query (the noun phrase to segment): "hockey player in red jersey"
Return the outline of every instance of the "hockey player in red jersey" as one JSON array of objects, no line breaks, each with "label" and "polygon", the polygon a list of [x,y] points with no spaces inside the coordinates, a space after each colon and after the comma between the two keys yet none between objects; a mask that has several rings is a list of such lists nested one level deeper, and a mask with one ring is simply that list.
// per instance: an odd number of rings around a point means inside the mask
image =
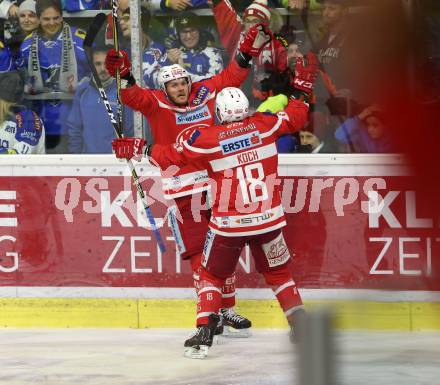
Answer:
[{"label": "hockey player in red jersey", "polygon": [[[214,106],[216,94],[226,87],[239,86],[248,76],[251,58],[259,55],[262,47],[272,36],[271,32],[264,26],[260,24],[250,30],[241,42],[239,51],[236,57],[224,71],[214,77],[194,83],[186,70],[177,64],[161,68],[158,75],[159,90],[144,89],[136,85],[130,70],[131,65],[126,52],[111,50],[107,53],[106,68],[113,77],[119,69],[122,80],[121,101],[134,110],[139,111],[148,119],[155,144],[166,145],[185,140],[195,125],[214,125]],[[190,259],[196,291],[198,286],[202,252],[210,214],[207,209],[201,209],[196,221],[191,210],[192,202],[203,202],[208,186],[207,182],[208,178],[207,171],[189,164],[180,168],[177,174],[171,177],[163,175],[162,181],[165,199],[174,199],[175,205],[170,208],[170,223],[179,252],[183,259]],[[223,296],[222,311],[225,326],[236,328],[240,332],[229,335],[249,337],[250,321],[234,312],[235,298],[235,275],[231,273],[222,290]],[[179,211],[182,222],[177,219]]]},{"label": "hockey player in red jersey", "polygon": [[241,90],[236,88],[225,88],[216,97],[216,114],[221,124],[209,128],[201,127],[195,128],[187,141],[170,146],[157,145],[147,146],[141,138],[114,139],[113,146],[117,157],[130,158],[143,152],[152,157],[163,169],[173,164],[182,166],[189,163],[206,168],[213,181],[213,207],[204,249],[198,297],[197,333],[185,342],[185,356],[193,358],[205,358],[212,341],[215,329],[219,319],[218,313],[222,299],[221,288],[225,281],[234,271],[243,247],[249,244],[257,269],[264,277],[267,284],[271,286],[291,327],[291,341],[295,341],[294,327],[303,317],[304,312],[301,298],[288,267],[290,260],[290,255],[281,230],[286,223],[280,199],[280,184],[277,177],[278,157],[275,141],[277,137],[302,129],[307,121],[308,105],[304,101],[310,93],[318,71],[317,59],[312,53],[299,60],[296,66],[295,90],[285,110],[277,114],[259,113],[249,117],[249,102]]}]

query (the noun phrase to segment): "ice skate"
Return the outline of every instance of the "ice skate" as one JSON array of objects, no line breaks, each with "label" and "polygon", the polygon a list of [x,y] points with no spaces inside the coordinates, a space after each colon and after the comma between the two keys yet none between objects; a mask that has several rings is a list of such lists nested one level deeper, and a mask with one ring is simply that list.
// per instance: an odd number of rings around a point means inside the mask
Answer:
[{"label": "ice skate", "polygon": [[224,329],[222,334],[224,337],[241,338],[247,338],[251,336],[251,330],[250,332],[251,325],[251,321],[244,317],[236,313],[232,307],[228,309],[221,309],[220,313],[223,319],[223,327]]},{"label": "ice skate", "polygon": [[289,322],[290,328],[289,339],[292,344],[295,344],[300,343],[299,342],[302,337],[304,328],[304,324],[306,315],[304,309],[300,309],[296,311],[290,316]]},{"label": "ice skate", "polygon": [[[224,331],[223,321],[223,317],[219,314],[219,322],[216,327],[214,334],[214,336],[222,335]],[[216,336],[214,339],[214,343],[215,341]]]},{"label": "ice skate", "polygon": [[204,359],[207,357],[209,348],[212,346],[215,332],[220,320],[220,316],[216,314],[210,314],[208,321],[208,325],[204,325],[198,326],[195,334],[191,337],[185,341],[184,346],[185,347],[184,354],[185,357],[195,359]]}]

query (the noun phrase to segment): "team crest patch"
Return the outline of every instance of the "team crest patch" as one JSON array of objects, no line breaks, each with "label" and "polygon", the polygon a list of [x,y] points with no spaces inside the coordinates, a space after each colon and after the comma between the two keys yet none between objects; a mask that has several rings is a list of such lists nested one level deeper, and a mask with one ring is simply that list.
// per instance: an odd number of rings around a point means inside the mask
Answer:
[{"label": "team crest patch", "polygon": [[180,188],[181,186],[181,180],[180,176],[172,176],[170,179],[172,188]]},{"label": "team crest patch", "polygon": [[230,227],[230,221],[231,223],[230,217],[219,217],[221,218],[217,218],[217,220],[219,223],[220,227],[224,228],[229,227]]},{"label": "team crest patch", "polygon": [[282,233],[280,233],[275,239],[267,243],[262,245],[264,252],[268,262],[269,267],[275,267],[283,264],[287,262],[290,257],[290,254]]}]

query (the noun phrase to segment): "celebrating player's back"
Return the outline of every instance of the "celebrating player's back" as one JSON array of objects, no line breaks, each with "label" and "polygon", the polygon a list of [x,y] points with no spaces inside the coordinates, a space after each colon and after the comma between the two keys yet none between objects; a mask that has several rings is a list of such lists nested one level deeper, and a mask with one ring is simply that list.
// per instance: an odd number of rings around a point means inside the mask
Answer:
[{"label": "celebrating player's back", "polygon": [[295,341],[297,335],[294,331],[303,318],[302,300],[288,267],[290,260],[290,254],[280,228],[285,225],[284,213],[280,202],[279,185],[277,178],[278,159],[275,141],[278,136],[301,129],[307,121],[308,105],[303,101],[310,91],[317,72],[316,62],[312,60],[312,65],[305,60],[297,66],[299,76],[295,84],[298,89],[284,111],[277,114],[259,113],[249,117],[249,101],[240,89],[229,87],[222,90],[217,96],[215,110],[220,125],[195,128],[188,140],[170,146],[164,145],[145,146],[145,140],[138,138],[117,139],[113,142],[116,156],[130,159],[133,155],[148,154],[163,168],[173,164],[182,166],[189,164],[206,169],[213,180],[213,209],[205,244],[198,294],[197,333],[185,342],[185,356],[192,358],[205,358],[212,343],[214,334],[220,318],[218,314],[222,301],[221,288],[234,271],[243,247],[248,243],[257,269],[263,275],[266,282],[272,288],[291,327],[291,340]]},{"label": "celebrating player's back", "polygon": [[[308,107],[303,101],[291,99],[285,111],[277,114],[259,113],[239,121],[207,128],[203,127],[195,129],[188,140],[173,146],[153,145],[151,155],[163,169],[173,164],[183,166],[189,163],[198,164],[208,170],[209,175],[215,183],[211,184],[213,200],[212,214],[209,226],[213,232],[226,236],[249,235],[259,234],[277,229],[285,225],[285,220],[281,204],[277,176],[278,156],[275,141],[277,137],[301,129],[306,122]],[[232,121],[230,115],[246,116],[248,112],[248,100],[241,90],[230,87],[220,92],[216,100],[217,114],[221,121]],[[227,109],[231,102],[235,106],[234,110]]]}]

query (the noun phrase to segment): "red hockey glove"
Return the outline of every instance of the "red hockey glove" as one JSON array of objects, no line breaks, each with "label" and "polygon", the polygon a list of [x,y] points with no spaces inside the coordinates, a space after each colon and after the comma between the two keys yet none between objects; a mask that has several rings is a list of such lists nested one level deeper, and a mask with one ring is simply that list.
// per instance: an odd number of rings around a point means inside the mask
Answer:
[{"label": "red hockey glove", "polygon": [[239,51],[243,53],[254,57],[258,57],[262,49],[273,37],[273,33],[269,28],[267,24],[259,23],[250,28],[240,43]]},{"label": "red hockey glove", "polygon": [[316,80],[318,74],[319,64],[318,60],[315,54],[309,52],[305,57],[296,59],[295,70],[295,75],[293,83],[293,86],[297,89],[309,95],[312,93],[314,83]]},{"label": "red hockey glove", "polygon": [[146,143],[145,139],[132,137],[130,138],[117,138],[112,141],[112,147],[114,151],[117,158],[124,158],[128,160],[132,159],[134,157],[137,161],[141,160],[143,153],[143,149]]},{"label": "red hockey glove", "polygon": [[131,64],[130,60],[126,51],[120,50],[119,52],[112,48],[107,52],[105,60],[105,66],[107,70],[112,77],[116,77],[116,72],[119,68],[121,78],[122,78],[129,74],[131,69]]}]

